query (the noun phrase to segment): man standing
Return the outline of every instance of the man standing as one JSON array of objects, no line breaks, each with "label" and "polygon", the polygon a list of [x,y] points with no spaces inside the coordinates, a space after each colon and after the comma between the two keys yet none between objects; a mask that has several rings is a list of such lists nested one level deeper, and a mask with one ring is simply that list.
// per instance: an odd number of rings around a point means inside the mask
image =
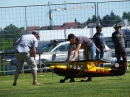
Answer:
[{"label": "man standing", "polygon": [[[103,37],[104,39],[103,33],[101,33],[102,30],[102,26],[98,25],[97,27],[96,25],[96,32],[93,37],[93,40],[97,48],[96,51],[96,58],[99,59],[103,59],[104,55],[104,51],[106,51],[105,47],[105,43]],[[103,64],[100,64],[100,67],[103,67]]]},{"label": "man standing", "polygon": [[[96,46],[95,45],[91,40],[91,39],[88,38],[84,36],[75,36],[74,34],[70,34],[68,35],[68,39],[70,42],[70,46],[68,51],[68,55],[66,61],[67,62],[71,62],[75,60],[76,56],[77,56],[80,49],[84,49],[83,56],[84,54],[84,59],[95,59]],[[72,51],[73,50],[73,46],[76,45],[76,50],[75,48],[74,54],[72,58],[73,59],[69,59]],[[91,77],[84,77],[83,80],[80,81],[91,81],[92,80]]]},{"label": "man standing", "polygon": [[121,27],[121,25],[117,24],[116,24],[114,28],[115,28],[115,32],[112,33],[112,41],[114,45],[116,58],[117,58],[117,60],[118,62],[121,58],[121,56],[126,66],[126,69],[129,69],[127,67],[128,65],[127,60],[127,56],[126,58],[127,54],[126,56],[125,45],[125,37],[124,33],[120,31]]},{"label": "man standing", "polygon": [[[24,61],[25,62],[30,66],[32,73],[33,79],[33,83],[34,85],[39,84],[37,81],[37,66],[35,61],[36,49],[37,45],[38,47],[38,43],[37,39],[39,38],[39,32],[36,30],[32,31],[32,34],[30,34],[23,35],[15,42],[16,44],[15,54],[17,63],[16,67],[16,71],[14,77],[14,81],[13,86],[16,86],[18,77],[19,77],[20,72],[22,69]],[[32,58],[31,56],[32,54]]]}]

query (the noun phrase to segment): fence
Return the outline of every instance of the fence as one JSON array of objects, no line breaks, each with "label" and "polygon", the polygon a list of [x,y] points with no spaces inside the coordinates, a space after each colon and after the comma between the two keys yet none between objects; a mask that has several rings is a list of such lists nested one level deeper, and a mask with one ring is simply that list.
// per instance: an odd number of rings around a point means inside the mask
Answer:
[{"label": "fence", "polygon": [[[100,23],[104,28],[103,29],[104,35],[108,40],[105,42],[111,45],[109,46],[113,48],[110,38],[111,33],[114,31],[113,26],[114,24],[119,23],[125,28],[127,32],[130,32],[129,21],[130,23],[130,2],[129,0],[125,0],[123,1],[117,1],[97,2],[88,2],[76,3],[72,3],[54,4],[48,3],[48,5],[40,5],[22,6],[2,7],[0,7],[0,17],[1,15],[0,22],[0,46],[1,44],[0,50],[6,50],[13,46],[12,43],[22,34],[26,34],[35,29],[40,31],[41,39],[45,41],[49,39],[53,39],[53,38],[57,39],[60,37],[66,38],[68,34],[73,32],[77,35],[83,35],[88,36],[91,38],[96,31],[95,30],[96,23]],[[129,38],[128,39],[126,45],[129,46],[130,42]],[[126,36],[130,37],[130,33]],[[2,61],[1,62],[0,67],[2,66]],[[111,31],[110,29],[111,26]],[[2,58],[0,59],[3,60]]]}]

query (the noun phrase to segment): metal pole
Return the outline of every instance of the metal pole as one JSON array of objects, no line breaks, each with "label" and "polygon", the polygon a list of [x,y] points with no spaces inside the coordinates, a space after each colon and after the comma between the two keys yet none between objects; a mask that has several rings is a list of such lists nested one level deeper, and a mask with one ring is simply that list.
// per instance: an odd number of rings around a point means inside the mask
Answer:
[{"label": "metal pole", "polygon": [[64,33],[65,41],[66,43],[66,29],[64,29]]},{"label": "metal pole", "polygon": [[40,73],[42,73],[43,69],[42,71],[41,60],[41,54],[39,52],[39,61],[40,69]]},{"label": "metal pole", "polygon": [[21,71],[24,75],[24,68],[25,68],[23,64],[22,71]]},{"label": "metal pole", "polygon": [[25,19],[26,31],[26,35],[27,33],[27,23],[26,12],[26,6],[25,8]]},{"label": "metal pole", "polygon": [[97,11],[96,6],[96,2],[94,3],[95,5],[95,15],[97,19]]},{"label": "metal pole", "polygon": [[3,74],[3,53],[2,51],[1,60],[1,66],[2,76]]},{"label": "metal pole", "polygon": [[49,30],[53,29],[52,28],[53,23],[52,16],[52,12],[50,4],[50,2],[48,2],[49,14],[49,18],[50,22],[49,20],[50,25],[50,29]]}]

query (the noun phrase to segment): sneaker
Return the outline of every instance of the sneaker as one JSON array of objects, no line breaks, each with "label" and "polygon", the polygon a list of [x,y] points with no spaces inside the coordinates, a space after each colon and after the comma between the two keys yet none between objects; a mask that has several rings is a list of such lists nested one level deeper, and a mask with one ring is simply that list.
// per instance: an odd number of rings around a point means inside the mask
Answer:
[{"label": "sneaker", "polygon": [[86,78],[81,80],[81,82],[87,82],[92,81],[91,77],[88,77],[86,80]]},{"label": "sneaker", "polygon": [[126,70],[129,70],[129,68],[128,66]]},{"label": "sneaker", "polygon": [[36,83],[33,83],[33,85],[37,85],[41,83],[38,82],[34,82]]}]

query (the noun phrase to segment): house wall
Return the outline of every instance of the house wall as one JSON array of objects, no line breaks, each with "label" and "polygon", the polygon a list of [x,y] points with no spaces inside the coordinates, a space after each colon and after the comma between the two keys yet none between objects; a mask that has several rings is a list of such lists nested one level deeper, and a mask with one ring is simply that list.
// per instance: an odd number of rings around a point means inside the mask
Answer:
[{"label": "house wall", "polygon": [[[89,38],[92,38],[93,36],[96,32],[96,28],[85,28],[83,29],[73,29],[59,30],[41,30],[39,31],[40,35],[40,37],[39,41],[46,41],[54,39],[67,39],[68,34],[72,33],[76,35],[77,36],[85,36]],[[103,27],[102,32],[104,35],[104,37],[111,37],[112,33],[116,30],[112,27]],[[128,26],[120,28],[123,30],[124,29],[129,29],[130,31],[130,26]]]},{"label": "house wall", "polygon": [[[72,33],[76,35],[77,36],[85,36],[89,38],[92,38],[93,36],[96,32],[96,28],[86,28],[84,29],[73,29],[59,30],[41,30],[39,31],[40,35],[40,40],[38,41],[46,41],[54,39],[67,39],[68,34]],[[111,35],[114,31],[113,27],[107,27],[103,28],[103,31],[102,31],[104,35],[104,37],[111,37]]]}]

